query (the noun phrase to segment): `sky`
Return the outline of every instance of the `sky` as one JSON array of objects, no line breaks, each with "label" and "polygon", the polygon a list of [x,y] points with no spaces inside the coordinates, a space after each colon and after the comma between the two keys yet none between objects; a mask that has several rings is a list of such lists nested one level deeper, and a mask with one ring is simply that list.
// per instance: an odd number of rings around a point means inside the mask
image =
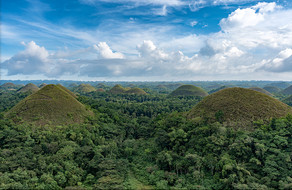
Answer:
[{"label": "sky", "polygon": [[127,81],[154,81],[205,80],[292,80],[292,1],[287,0],[145,0],[1,0],[1,80],[41,80],[48,79],[71,80]]}]

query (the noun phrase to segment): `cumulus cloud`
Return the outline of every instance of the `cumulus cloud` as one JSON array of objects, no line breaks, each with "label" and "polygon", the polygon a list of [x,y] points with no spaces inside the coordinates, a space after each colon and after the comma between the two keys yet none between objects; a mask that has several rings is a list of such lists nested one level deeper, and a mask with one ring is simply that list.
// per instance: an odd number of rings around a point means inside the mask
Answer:
[{"label": "cumulus cloud", "polygon": [[[229,76],[243,77],[238,79],[252,79],[245,76],[267,75],[273,73],[292,72],[292,10],[284,10],[275,3],[259,3],[253,6],[236,10],[220,21],[221,31],[205,35],[194,35],[184,36],[180,38],[167,40],[156,43],[150,40],[145,40],[136,46],[136,57],[134,53],[130,56],[114,51],[112,49],[106,42],[100,42],[88,48],[71,52],[54,52],[49,54],[47,50],[33,42],[25,44],[25,50],[17,54],[8,60],[4,62],[4,68],[8,70],[8,75],[23,74],[27,75],[37,73],[43,73],[47,76],[61,76],[65,74],[76,74],[80,76],[97,77],[139,77],[144,76],[150,78],[157,77],[162,79],[172,77],[176,79],[194,79],[194,77],[199,76],[223,77]],[[94,57],[88,57],[82,59],[72,58],[72,54],[80,56],[86,53],[92,53]],[[123,47],[113,46],[115,50],[121,49]]]},{"label": "cumulus cloud", "polygon": [[4,69],[5,67],[8,71],[8,75],[12,75],[19,74],[19,73],[28,75],[31,74],[35,74],[41,72],[45,73],[49,70],[50,70],[48,58],[49,54],[47,50],[43,47],[38,46],[34,41],[30,41],[32,42],[26,43],[28,44],[22,43],[25,47],[25,50],[20,52],[4,62],[3,61]]},{"label": "cumulus cloud", "polygon": [[95,45],[93,46],[95,50],[97,50],[100,54],[101,57],[105,59],[122,59],[126,57],[121,53],[117,52],[113,52],[109,46],[108,46],[106,42],[101,42],[99,43],[97,44],[99,45]]}]

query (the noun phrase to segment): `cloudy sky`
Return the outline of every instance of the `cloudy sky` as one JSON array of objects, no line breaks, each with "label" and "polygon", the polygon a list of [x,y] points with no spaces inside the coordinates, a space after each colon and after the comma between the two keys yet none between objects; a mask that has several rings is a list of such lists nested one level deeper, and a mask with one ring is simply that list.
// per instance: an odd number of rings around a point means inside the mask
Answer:
[{"label": "cloudy sky", "polygon": [[1,79],[58,79],[81,80],[147,80],[151,81],[188,80],[292,80],[292,1],[288,0],[267,1],[251,0],[69,0],[1,0]]}]

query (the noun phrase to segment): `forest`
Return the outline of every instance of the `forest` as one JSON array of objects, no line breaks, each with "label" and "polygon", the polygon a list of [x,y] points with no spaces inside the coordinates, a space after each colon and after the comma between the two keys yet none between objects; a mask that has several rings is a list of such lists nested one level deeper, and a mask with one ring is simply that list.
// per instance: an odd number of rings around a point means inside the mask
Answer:
[{"label": "forest", "polygon": [[[111,84],[97,86],[105,91],[78,92],[76,85],[66,86],[77,95],[77,100],[94,113],[87,116],[84,122],[61,125],[45,125],[39,126],[30,122],[18,122],[13,118],[6,117],[7,111],[31,94],[30,92],[20,92],[2,87],[0,93],[0,189],[292,189],[292,115],[288,114],[282,117],[271,118],[267,121],[259,120],[252,120],[252,130],[247,130],[243,127],[234,127],[224,123],[220,114],[225,114],[217,111],[213,123],[197,117],[191,118],[185,115],[205,97],[190,95],[170,96],[171,92],[181,85],[176,84],[143,83],[134,85],[144,90],[147,94],[108,93],[108,89],[113,89]],[[273,93],[273,97],[284,102],[290,95],[278,91]],[[209,92],[225,85],[217,86],[200,83],[201,88]],[[233,82],[226,82],[228,85]]]}]

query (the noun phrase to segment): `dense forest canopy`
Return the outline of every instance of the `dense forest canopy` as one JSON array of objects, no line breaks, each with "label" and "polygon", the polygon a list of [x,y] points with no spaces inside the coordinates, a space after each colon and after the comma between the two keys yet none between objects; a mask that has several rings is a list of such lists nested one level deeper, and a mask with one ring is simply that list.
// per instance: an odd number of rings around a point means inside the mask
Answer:
[{"label": "dense forest canopy", "polygon": [[[122,93],[113,94],[107,92],[116,84],[106,82],[89,84],[96,89],[102,88],[105,91],[77,92],[77,100],[94,113],[87,116],[83,123],[79,123],[56,125],[39,125],[27,122],[16,122],[4,116],[8,111],[31,94],[30,92],[18,93],[17,90],[22,86],[6,85],[0,87],[0,189],[7,189],[123,189],[292,189],[292,165],[291,161],[292,151],[292,116],[288,115],[281,117],[271,118],[266,122],[259,120],[252,120],[252,130],[247,130],[243,127],[229,126],[223,123],[219,114],[214,116],[214,121],[210,123],[196,117],[188,118],[188,113],[205,98],[194,96],[168,96],[171,92],[180,86],[180,82],[120,83],[123,87],[132,89],[139,88],[148,93],[142,95]],[[247,88],[255,86],[261,87],[274,85],[274,82],[228,82],[191,82],[207,91],[215,90],[221,86],[243,86]],[[59,81],[54,84],[62,84],[73,92],[79,85],[70,85],[67,81],[63,83]],[[278,99],[287,101],[289,96],[276,91],[273,96]],[[43,83],[52,84],[48,81],[40,81],[37,86]]]}]

